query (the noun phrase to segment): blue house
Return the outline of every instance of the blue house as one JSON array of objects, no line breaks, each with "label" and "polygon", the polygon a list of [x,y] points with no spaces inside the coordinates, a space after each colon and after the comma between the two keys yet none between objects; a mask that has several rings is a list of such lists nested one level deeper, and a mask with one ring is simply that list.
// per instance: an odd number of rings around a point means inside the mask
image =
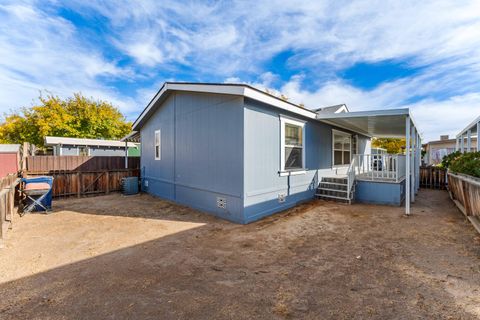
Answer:
[{"label": "blue house", "polygon": [[[198,209],[237,223],[249,223],[316,197],[349,203],[360,202],[399,205],[405,203],[407,215],[418,188],[418,170],[420,162],[420,137],[408,109],[395,109],[364,112],[350,112],[345,105],[309,110],[244,84],[167,83],[161,88],[133,124],[133,132],[129,137],[139,136],[141,141],[141,170],[142,190],[156,196]],[[406,137],[409,147],[403,155],[371,154],[371,137]]]}]

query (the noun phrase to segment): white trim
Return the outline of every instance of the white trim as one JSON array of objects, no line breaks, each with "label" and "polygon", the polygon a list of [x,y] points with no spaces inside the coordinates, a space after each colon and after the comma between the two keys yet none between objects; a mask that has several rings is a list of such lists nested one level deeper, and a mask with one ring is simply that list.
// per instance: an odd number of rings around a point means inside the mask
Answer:
[{"label": "white trim", "polygon": [[184,91],[208,93],[234,95],[242,96],[265,103],[296,114],[312,119],[316,119],[316,113],[312,111],[282,100],[267,93],[253,88],[247,85],[209,84],[179,83],[170,83],[166,82],[135,121],[132,127],[132,130],[137,130],[140,123],[143,119],[151,110],[154,106],[162,97],[166,95],[167,91]]},{"label": "white trim", "polygon": [[341,105],[343,106],[334,112],[335,114],[340,113],[344,113],[349,112],[349,111],[345,104],[343,105]]},{"label": "white trim", "polygon": [[[280,166],[279,175],[281,176],[302,174],[306,173],[305,166],[306,161],[305,156],[306,152],[305,151],[306,147],[305,142],[305,126],[306,122],[281,115],[279,115],[280,125]],[[291,124],[302,128],[302,168],[294,169],[285,169],[285,124]]]},{"label": "white trim", "polygon": [[[473,128],[476,124],[480,122],[480,116],[479,116],[468,125],[461,131],[456,135],[457,138],[464,134],[468,130]],[[479,136],[479,134],[477,131],[477,136]]]},{"label": "white trim", "polygon": [[345,118],[365,117],[368,116],[381,116],[404,115],[409,115],[409,108],[401,108],[399,109],[377,110],[370,111],[352,112],[345,113],[317,114],[317,119],[321,120],[325,119],[326,120],[330,119]]},{"label": "white trim", "polygon": [[[98,146],[109,147],[117,147],[124,148],[124,142],[115,140],[86,139],[82,138],[60,137],[46,136],[44,140],[46,146],[61,145],[66,145],[75,147],[76,146],[93,146],[100,147]],[[135,147],[134,143],[129,142],[128,145],[130,147]]]},{"label": "white trim", "polygon": [[297,170],[293,171],[281,171],[279,172],[279,176],[293,176],[297,175],[306,174],[307,170]]},{"label": "white trim", "polygon": [[[352,134],[350,133],[335,129],[332,128],[332,154],[332,168],[337,168],[348,167],[350,164],[352,160]],[[345,136],[349,136],[350,138],[350,151],[349,149],[350,157],[350,162],[347,164],[334,165],[334,152],[335,151],[334,146],[334,134],[336,133],[339,135]],[[346,150],[343,150],[343,145],[342,148],[342,161],[343,159],[343,152]],[[358,145],[358,140],[357,143]]]},{"label": "white trim", "polygon": [[[159,129],[154,131],[154,159],[157,160],[161,160],[162,151],[161,148],[162,144],[161,137],[161,130]],[[158,135],[158,146],[157,143],[157,133]],[[157,145],[158,147],[158,158],[157,155]]]}]

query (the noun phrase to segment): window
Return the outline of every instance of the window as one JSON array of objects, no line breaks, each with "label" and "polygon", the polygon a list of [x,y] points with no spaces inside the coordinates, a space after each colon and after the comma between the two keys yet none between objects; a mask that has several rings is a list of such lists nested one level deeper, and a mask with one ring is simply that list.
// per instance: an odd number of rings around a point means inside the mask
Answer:
[{"label": "window", "polygon": [[350,164],[351,156],[351,146],[352,142],[351,135],[347,133],[335,130],[332,131],[333,139],[333,165],[336,166],[346,165]]},{"label": "window", "polygon": [[161,132],[160,130],[156,130],[155,133],[155,142],[154,140],[155,146],[155,160],[161,160]]},{"label": "window", "polygon": [[304,145],[305,139],[304,132],[305,122],[283,117],[280,117],[281,131],[281,163],[280,174],[285,173],[288,171],[301,171],[299,173],[305,173],[301,170],[305,168],[305,150]]}]

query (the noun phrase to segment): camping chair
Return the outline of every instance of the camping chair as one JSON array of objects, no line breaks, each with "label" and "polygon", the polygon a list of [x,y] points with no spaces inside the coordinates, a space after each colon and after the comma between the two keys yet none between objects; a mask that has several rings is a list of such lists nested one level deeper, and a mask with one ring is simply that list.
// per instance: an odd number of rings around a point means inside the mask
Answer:
[{"label": "camping chair", "polygon": [[43,211],[48,212],[51,208],[52,197],[53,177],[43,176],[45,177],[25,178],[22,179],[22,192],[26,198],[26,206],[24,206],[21,216],[27,213],[34,211]]}]

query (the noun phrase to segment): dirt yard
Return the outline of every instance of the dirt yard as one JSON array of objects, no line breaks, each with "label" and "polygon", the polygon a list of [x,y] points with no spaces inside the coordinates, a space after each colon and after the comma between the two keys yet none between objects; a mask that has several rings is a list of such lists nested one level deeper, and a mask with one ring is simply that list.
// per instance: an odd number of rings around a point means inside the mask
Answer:
[{"label": "dirt yard", "polygon": [[17,220],[13,232],[8,232],[4,248],[0,250],[0,319],[329,319],[373,318],[378,319],[480,319],[480,237],[449,200],[446,192],[421,190],[411,217],[403,217],[403,208],[354,204],[350,206],[322,201],[314,201],[247,226],[237,225],[145,195],[126,197],[117,194],[95,198],[54,201],[55,211],[49,215],[31,214]]}]

